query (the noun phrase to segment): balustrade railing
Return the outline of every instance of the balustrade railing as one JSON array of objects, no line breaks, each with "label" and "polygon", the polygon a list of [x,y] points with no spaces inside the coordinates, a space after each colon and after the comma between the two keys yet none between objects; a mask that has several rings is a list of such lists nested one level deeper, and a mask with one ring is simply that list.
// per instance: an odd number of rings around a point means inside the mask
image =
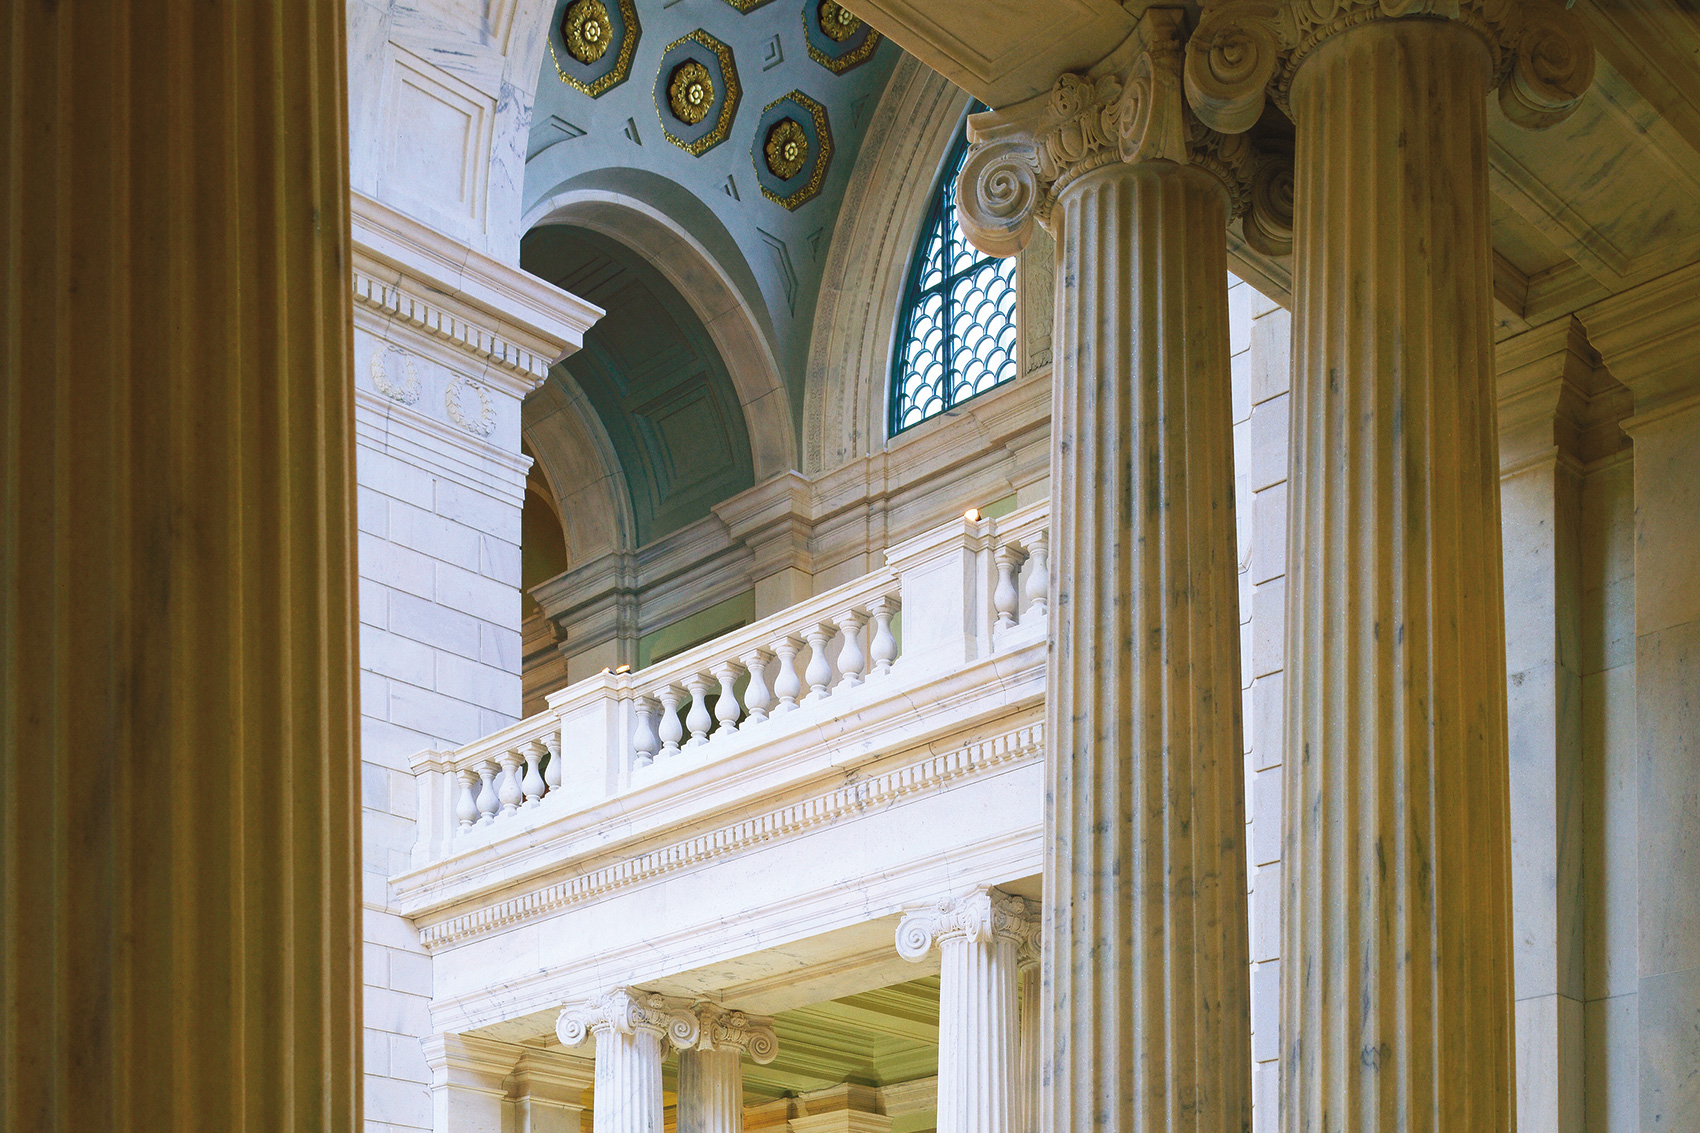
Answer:
[{"label": "balustrade railing", "polygon": [[1049,586],[1047,506],[1042,501],[998,519],[963,518],[889,548],[886,566],[637,672],[603,672],[550,695],[547,710],[453,752],[423,752],[413,762],[418,785],[420,838],[413,857],[419,866],[644,785],[824,721],[922,675],[956,670],[979,657],[1044,638]]}]

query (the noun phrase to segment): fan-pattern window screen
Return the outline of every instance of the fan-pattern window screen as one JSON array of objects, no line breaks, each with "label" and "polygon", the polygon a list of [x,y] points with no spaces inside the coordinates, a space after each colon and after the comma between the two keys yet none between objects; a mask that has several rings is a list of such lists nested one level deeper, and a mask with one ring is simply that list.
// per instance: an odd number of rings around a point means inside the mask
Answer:
[{"label": "fan-pattern window screen", "polygon": [[996,259],[982,255],[969,242],[956,221],[955,182],[968,153],[965,135],[948,155],[918,246],[900,315],[901,334],[895,358],[891,402],[891,434],[901,432],[1017,375],[1017,322],[1016,258]]}]

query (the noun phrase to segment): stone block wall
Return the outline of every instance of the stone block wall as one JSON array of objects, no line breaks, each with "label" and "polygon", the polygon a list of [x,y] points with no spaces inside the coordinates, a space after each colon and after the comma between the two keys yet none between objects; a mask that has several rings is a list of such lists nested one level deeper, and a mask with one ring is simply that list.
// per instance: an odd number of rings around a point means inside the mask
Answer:
[{"label": "stone block wall", "polygon": [[1239,554],[1242,686],[1250,908],[1254,1133],[1276,1133],[1278,1122],[1282,804],[1284,623],[1288,376],[1291,321],[1288,312],[1244,282],[1232,279],[1229,290]]}]

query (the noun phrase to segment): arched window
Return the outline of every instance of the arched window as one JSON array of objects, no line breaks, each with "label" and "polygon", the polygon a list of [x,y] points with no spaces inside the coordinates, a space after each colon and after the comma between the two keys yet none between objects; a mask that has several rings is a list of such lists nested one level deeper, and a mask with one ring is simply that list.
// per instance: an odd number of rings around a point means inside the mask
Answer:
[{"label": "arched window", "polygon": [[957,222],[954,185],[968,153],[966,136],[959,139],[944,163],[932,204],[920,235],[900,314],[900,334],[894,358],[890,405],[890,431],[894,435],[1017,376],[1016,258],[996,259],[985,256],[971,245]]}]

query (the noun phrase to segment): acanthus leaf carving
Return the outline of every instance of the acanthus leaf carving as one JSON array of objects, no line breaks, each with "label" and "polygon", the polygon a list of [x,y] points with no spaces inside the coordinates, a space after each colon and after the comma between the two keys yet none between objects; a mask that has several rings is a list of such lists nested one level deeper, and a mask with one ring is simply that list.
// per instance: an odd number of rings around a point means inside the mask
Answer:
[{"label": "acanthus leaf carving", "polygon": [[1242,211],[1248,199],[1253,153],[1248,141],[1208,129],[1189,109],[1186,90],[1183,15],[1179,9],[1148,9],[1130,38],[1087,72],[1061,74],[1050,92],[1003,110],[973,115],[968,122],[973,144],[957,182],[958,219],[971,242],[988,256],[1016,255],[1029,240],[1034,222],[1048,226],[1057,198],[1069,184],[1093,170],[1115,163],[1167,162],[1196,166],[1216,176],[1228,194],[1230,217]]},{"label": "acanthus leaf carving", "polygon": [[977,943],[1003,939],[1015,945],[1019,958],[1024,959],[1037,952],[1039,937],[1039,916],[1037,903],[992,887],[981,887],[959,896],[940,900],[928,906],[907,911],[899,924],[896,934],[896,948],[901,957],[912,962],[923,960],[935,944],[958,938]]},{"label": "acanthus leaf carving", "polygon": [[736,1050],[747,1054],[759,1065],[770,1064],[777,1056],[777,1036],[771,1019],[751,1015],[735,1009],[728,1009],[712,1003],[702,1003],[695,1008],[699,1024],[698,1050]]}]

